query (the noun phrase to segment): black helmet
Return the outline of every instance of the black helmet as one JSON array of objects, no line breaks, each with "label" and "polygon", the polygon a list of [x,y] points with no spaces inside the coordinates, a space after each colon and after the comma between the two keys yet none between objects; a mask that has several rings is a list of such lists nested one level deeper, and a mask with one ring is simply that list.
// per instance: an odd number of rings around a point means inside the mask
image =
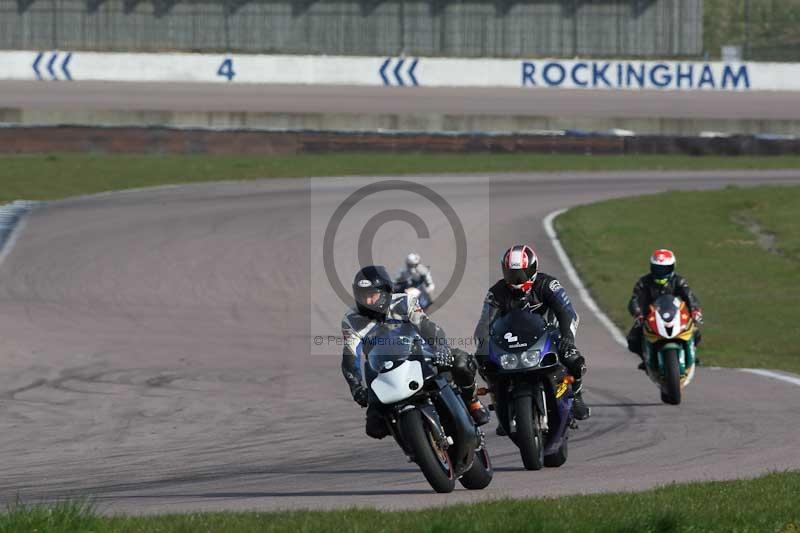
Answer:
[{"label": "black helmet", "polygon": [[503,276],[506,283],[510,288],[525,293],[529,292],[538,273],[538,259],[532,248],[526,245],[516,245],[506,251],[501,261]]},{"label": "black helmet", "polygon": [[358,311],[362,314],[374,317],[383,317],[387,313],[392,298],[393,282],[385,267],[372,265],[363,268],[356,274],[353,284],[353,294]]}]

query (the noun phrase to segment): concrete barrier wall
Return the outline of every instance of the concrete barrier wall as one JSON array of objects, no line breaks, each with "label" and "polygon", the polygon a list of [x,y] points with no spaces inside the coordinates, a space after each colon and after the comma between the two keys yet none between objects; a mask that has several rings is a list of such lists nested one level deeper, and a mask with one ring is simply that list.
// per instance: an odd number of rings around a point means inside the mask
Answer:
[{"label": "concrete barrier wall", "polygon": [[635,136],[623,137],[603,135],[576,136],[561,134],[494,134],[467,133],[461,134],[292,131],[218,131],[197,129],[77,127],[14,127],[0,128],[0,153],[46,153],[59,152],[185,154],[252,154],[256,155],[311,153],[355,152],[506,153],[646,154],[735,155],[779,155],[800,153],[800,139],[767,139],[754,136],[738,136],[711,138],[683,136]]},{"label": "concrete barrier wall", "polygon": [[406,114],[377,113],[371,114],[325,113],[214,112],[138,111],[112,110],[102,111],[90,110],[0,109],[0,123],[18,126],[49,126],[82,125],[125,127],[163,127],[185,129],[250,130],[301,130],[371,132],[377,131],[398,132],[462,133],[477,132],[508,133],[528,133],[546,131],[605,132],[616,130],[632,131],[639,135],[666,135],[673,136],[769,134],[800,137],[800,120],[679,118],[633,117],[596,117],[471,114],[416,113]]},{"label": "concrete barrier wall", "polygon": [[16,52],[0,52],[0,79],[56,81],[87,80],[114,81],[290,84],[457,87],[527,87],[533,89],[545,87],[591,89],[730,90],[800,90],[800,63],[742,63],[620,60],[570,60],[540,59],[536,60],[315,56],[179,54],[138,54],[54,51],[20,51]]}]

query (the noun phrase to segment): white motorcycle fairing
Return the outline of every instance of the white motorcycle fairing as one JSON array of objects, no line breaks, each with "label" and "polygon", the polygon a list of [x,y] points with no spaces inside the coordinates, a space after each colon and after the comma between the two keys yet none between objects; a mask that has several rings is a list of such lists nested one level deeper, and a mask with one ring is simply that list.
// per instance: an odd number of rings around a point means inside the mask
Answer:
[{"label": "white motorcycle fairing", "polygon": [[[404,361],[404,362],[388,371],[379,374],[372,382],[370,386],[378,399],[382,404],[389,405],[405,399],[413,395],[419,390],[423,383],[422,364],[418,361]],[[416,382],[416,386],[412,388],[411,383]]]}]

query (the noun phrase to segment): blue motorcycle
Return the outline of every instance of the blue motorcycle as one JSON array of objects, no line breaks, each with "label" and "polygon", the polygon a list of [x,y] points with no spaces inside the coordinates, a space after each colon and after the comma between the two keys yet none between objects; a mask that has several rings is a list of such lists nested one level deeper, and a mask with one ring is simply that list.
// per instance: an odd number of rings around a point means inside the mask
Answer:
[{"label": "blue motorcycle", "polygon": [[556,348],[560,335],[557,327],[547,323],[540,315],[526,311],[516,310],[498,318],[491,324],[488,348],[488,361],[481,370],[491,383],[494,406],[499,422],[507,434],[520,450],[523,463],[527,470],[540,470],[543,466],[556,467],[563,465],[568,457],[568,433],[573,421],[572,414],[573,394],[572,385],[574,379],[559,362]]}]

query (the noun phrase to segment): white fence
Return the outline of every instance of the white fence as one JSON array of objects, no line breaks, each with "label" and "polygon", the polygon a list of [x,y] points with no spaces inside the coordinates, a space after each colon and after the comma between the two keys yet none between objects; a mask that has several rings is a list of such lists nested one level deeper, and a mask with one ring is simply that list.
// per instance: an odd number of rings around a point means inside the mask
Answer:
[{"label": "white fence", "polygon": [[51,51],[23,52],[0,52],[0,79],[58,81],[194,82],[385,86],[468,87],[525,87],[533,89],[545,87],[588,89],[722,90],[731,91],[766,90],[800,90],[800,64],[780,63],[740,63],[618,60],[569,60],[543,59],[529,60],[312,56],[266,55],[146,54]]}]

